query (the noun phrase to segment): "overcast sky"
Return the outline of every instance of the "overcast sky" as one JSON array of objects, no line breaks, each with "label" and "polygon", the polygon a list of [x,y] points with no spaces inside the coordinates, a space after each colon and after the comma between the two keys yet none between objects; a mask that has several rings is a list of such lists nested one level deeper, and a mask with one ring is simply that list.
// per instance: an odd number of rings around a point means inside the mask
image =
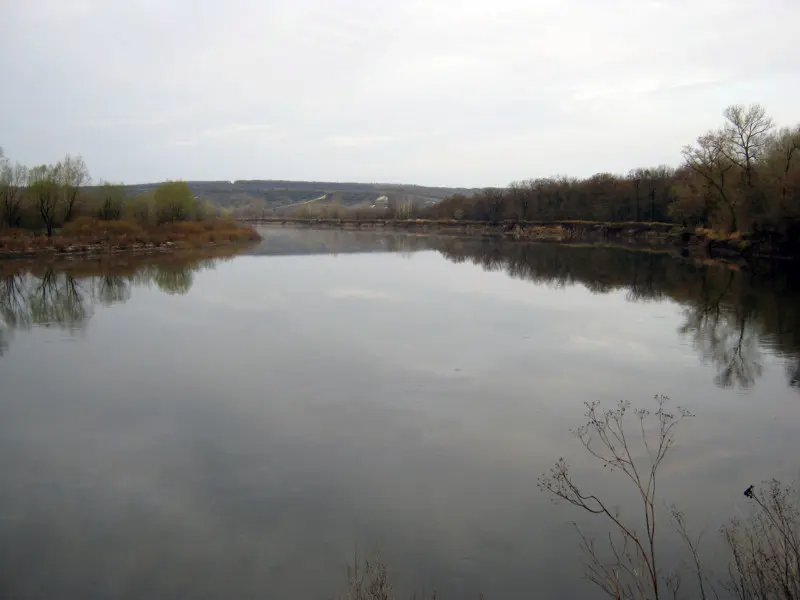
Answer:
[{"label": "overcast sky", "polygon": [[513,180],[564,173],[583,176],[600,171],[624,172],[635,166],[678,162],[680,147],[720,121],[722,108],[731,103],[761,102],[781,124],[800,123],[800,51],[797,46],[799,0],[244,0],[0,0],[0,143],[6,154],[27,164],[53,162],[66,152],[83,154],[94,178],[132,183],[166,179],[228,179],[255,178],[378,181],[470,186],[503,185]]}]

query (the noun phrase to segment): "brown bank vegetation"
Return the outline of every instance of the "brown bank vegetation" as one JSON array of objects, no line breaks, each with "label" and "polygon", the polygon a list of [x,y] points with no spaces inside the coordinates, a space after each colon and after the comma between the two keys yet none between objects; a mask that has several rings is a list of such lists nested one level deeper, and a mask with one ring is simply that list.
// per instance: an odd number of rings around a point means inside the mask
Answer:
[{"label": "brown bank vegetation", "polygon": [[88,186],[92,179],[82,158],[68,155],[55,165],[41,165],[29,168],[6,159],[0,148],[0,258],[51,253],[86,254],[98,252],[144,251],[160,251],[207,246],[240,244],[258,240],[259,236],[252,228],[223,217],[216,208],[207,202],[195,198],[186,182],[172,181],[162,183],[150,192],[128,197],[123,186],[102,182],[97,186]]},{"label": "brown bank vegetation", "polygon": [[218,219],[195,222],[178,222],[149,227],[143,227],[135,222],[119,220],[103,221],[88,217],[81,217],[69,223],[50,238],[28,230],[18,229],[5,230],[0,235],[0,255],[12,257],[46,253],[86,254],[131,251],[148,252],[176,250],[208,246],[245,244],[261,238],[252,227],[240,225],[230,220]]}]

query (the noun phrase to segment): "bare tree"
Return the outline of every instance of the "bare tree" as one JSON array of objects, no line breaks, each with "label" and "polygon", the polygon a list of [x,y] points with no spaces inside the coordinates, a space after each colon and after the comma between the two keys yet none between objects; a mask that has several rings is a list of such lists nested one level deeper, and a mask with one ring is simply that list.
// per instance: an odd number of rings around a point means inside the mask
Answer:
[{"label": "bare tree", "polygon": [[773,120],[766,114],[764,107],[759,104],[753,104],[746,107],[738,104],[727,107],[723,113],[727,122],[722,131],[725,143],[721,146],[722,151],[728,159],[743,171],[745,184],[750,188],[753,184],[754,163],[763,156],[769,140],[769,134],[774,126]]},{"label": "bare tree", "polygon": [[516,214],[517,220],[524,221],[528,219],[528,214],[530,205],[531,195],[528,189],[523,182],[513,182],[508,186],[507,193],[512,207]]},{"label": "bare tree", "polygon": [[488,215],[488,220],[493,222],[501,220],[504,216],[505,204],[505,194],[503,189],[495,188],[485,188],[482,192],[487,201]]},{"label": "bare tree", "polygon": [[638,223],[641,214],[640,207],[641,196],[640,191],[642,182],[649,177],[649,173],[648,169],[638,168],[630,170],[628,177],[632,182],[634,191],[635,211],[635,219]]},{"label": "bare tree", "polygon": [[696,145],[688,145],[683,148],[682,153],[686,166],[706,181],[713,190],[717,193],[718,197],[727,208],[730,216],[730,231],[736,231],[738,227],[738,218],[737,214],[738,202],[738,197],[731,188],[730,173],[735,165],[726,154],[725,149],[727,142],[726,137],[718,132],[710,132],[697,138]]},{"label": "bare tree", "polygon": [[[407,219],[410,217],[412,206],[412,201],[407,195],[390,193],[391,194],[387,194],[387,202],[386,211],[389,217],[395,219]],[[341,208],[340,204],[336,205]]]},{"label": "bare tree", "polygon": [[[648,188],[648,195],[650,203],[649,219],[651,222],[666,218],[669,211],[669,206],[673,199],[673,188],[676,175],[676,170],[670,166],[662,164],[652,168],[646,169]],[[661,209],[661,213],[657,213],[657,206]]]},{"label": "bare tree", "polygon": [[23,165],[17,163],[13,165],[8,161],[4,161],[0,166],[0,207],[2,210],[2,224],[11,227],[16,227],[20,224],[25,185],[27,180],[28,172],[27,168]]},{"label": "bare tree", "polygon": [[98,218],[105,221],[112,220],[116,220],[122,217],[125,201],[125,191],[123,185],[101,181],[99,186],[96,188],[97,204],[95,208],[95,213]]},{"label": "bare tree", "polygon": [[57,166],[58,177],[58,182],[62,187],[64,211],[64,222],[70,221],[73,216],[80,193],[81,187],[89,184],[91,180],[87,166],[81,156],[72,156],[67,154],[63,160]]},{"label": "bare tree", "polygon": [[[671,189],[674,182],[676,173],[674,169],[665,165],[660,165],[656,167],[631,169],[627,177],[633,186],[636,220],[642,220],[642,210],[641,206],[642,200],[647,200],[649,204],[649,222],[666,219],[668,204],[670,203]],[[657,204],[661,210],[657,212]]]},{"label": "bare tree", "polygon": [[784,213],[788,207],[789,185],[789,178],[794,162],[800,154],[800,126],[793,128],[785,128],[780,130],[777,134],[772,136],[769,143],[769,155],[774,157],[779,162],[776,166],[779,174],[781,191],[781,199],[780,214]]},{"label": "bare tree", "polygon": [[2,177],[3,183],[3,215],[5,218],[5,224],[9,227],[18,227],[22,219],[22,211],[25,200],[25,185],[28,179],[28,167],[15,162],[14,166],[9,165],[3,171]]},{"label": "bare tree", "polygon": [[54,229],[58,222],[62,197],[58,182],[60,177],[59,166],[40,165],[31,169],[28,174],[28,187],[33,197],[33,201],[46,229],[48,237],[52,237]]},{"label": "bare tree", "polygon": [[[627,431],[626,418],[631,409],[629,402],[620,402],[613,409],[601,409],[598,402],[587,402],[586,423],[574,432],[590,455],[612,472],[620,473],[630,481],[637,490],[643,512],[645,532],[641,535],[630,522],[623,520],[619,513],[611,510],[606,502],[594,494],[585,492],[574,479],[571,469],[563,458],[558,460],[549,472],[540,477],[539,485],[541,489],[590,513],[604,517],[621,537],[621,542],[609,535],[609,548],[613,556],[610,563],[603,560],[598,552],[594,541],[581,533],[582,547],[587,558],[587,577],[610,597],[620,599],[659,598],[665,589],[675,591],[676,581],[663,576],[658,569],[656,546],[656,512],[655,508],[658,469],[674,442],[674,429],[683,419],[693,415],[680,407],[673,413],[666,409],[668,397],[656,396],[657,410],[653,413],[643,409],[633,410],[639,434],[631,436]],[[634,443],[637,438],[643,449],[644,459],[638,459]],[[656,421],[655,434],[648,434],[647,426],[652,417]]]}]

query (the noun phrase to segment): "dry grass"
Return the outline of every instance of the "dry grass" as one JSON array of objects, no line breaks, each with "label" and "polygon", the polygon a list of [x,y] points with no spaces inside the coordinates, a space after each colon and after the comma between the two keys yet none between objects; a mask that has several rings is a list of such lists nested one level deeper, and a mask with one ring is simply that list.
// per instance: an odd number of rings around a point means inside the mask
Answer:
[{"label": "dry grass", "polygon": [[[379,557],[373,560],[361,560],[356,552],[352,565],[348,565],[347,571],[348,587],[346,594],[340,597],[340,600],[399,600],[399,596],[395,591],[389,575],[387,564]],[[419,594],[415,592],[411,596],[410,600],[440,600],[438,593],[434,591],[430,594],[423,592]],[[481,593],[476,597],[480,600],[484,600],[484,595]]]},{"label": "dry grass", "polygon": [[144,228],[132,221],[123,220],[113,221],[103,221],[87,217],[83,217],[73,220],[51,237],[25,230],[11,229],[0,231],[0,254],[27,254],[73,252],[88,252],[106,249],[122,250],[143,247],[197,248],[219,245],[239,245],[260,240],[260,236],[251,226],[224,219],[173,223]]},{"label": "dry grass", "polygon": [[757,489],[752,485],[745,493],[753,503],[752,512],[745,518],[733,519],[722,531],[732,555],[731,581],[726,587],[739,600],[795,600],[800,598],[800,505],[795,487],[783,485],[775,479],[764,483]]}]

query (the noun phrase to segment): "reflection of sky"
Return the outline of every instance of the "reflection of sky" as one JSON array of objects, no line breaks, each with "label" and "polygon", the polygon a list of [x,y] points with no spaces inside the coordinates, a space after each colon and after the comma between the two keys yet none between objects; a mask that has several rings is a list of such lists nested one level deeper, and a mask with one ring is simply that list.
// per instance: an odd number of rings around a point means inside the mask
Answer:
[{"label": "reflection of sky", "polygon": [[580,515],[552,505],[536,490],[536,478],[559,455],[573,461],[594,486],[627,503],[612,482],[594,476],[566,430],[579,423],[584,399],[647,401],[655,392],[669,395],[699,415],[685,426],[665,471],[664,502],[677,502],[712,533],[720,520],[744,508],[741,492],[748,484],[770,476],[795,477],[800,404],[786,385],[782,362],[765,355],[763,378],[747,393],[714,387],[714,372],[676,332],[684,320],[681,308],[666,302],[630,303],[623,292],[594,296],[581,286],[555,289],[447,260],[424,251],[408,257],[392,254],[286,257],[243,257],[197,274],[188,296],[167,296],[155,289],[135,289],[129,302],[98,310],[79,339],[52,329],[18,333],[0,363],[0,467],[7,478],[0,490],[0,582],[21,597],[319,597],[332,598],[345,580],[342,566],[354,547],[380,548],[402,579],[458,597],[483,591],[490,597],[572,597],[578,595],[576,544],[566,522]]}]

